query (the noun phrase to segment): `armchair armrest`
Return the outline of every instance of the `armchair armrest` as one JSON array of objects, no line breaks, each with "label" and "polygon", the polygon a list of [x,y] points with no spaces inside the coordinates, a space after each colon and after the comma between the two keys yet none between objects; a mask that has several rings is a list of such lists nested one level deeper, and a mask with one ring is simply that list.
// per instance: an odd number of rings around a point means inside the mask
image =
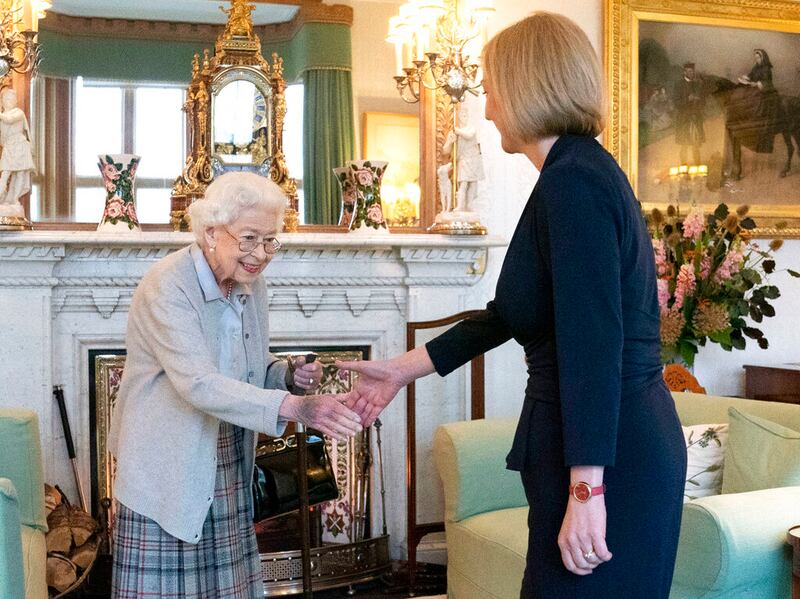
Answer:
[{"label": "armchair armrest", "polygon": [[684,505],[672,597],[705,597],[730,596],[746,596],[750,587],[764,588],[769,580],[774,587],[765,594],[752,595],[760,597],[788,597],[788,583],[791,566],[791,554],[785,540],[787,530],[800,522],[800,486],[796,486],[733,494],[726,494],[701,498]]},{"label": "armchair armrest", "polygon": [[6,478],[0,478],[0,597],[25,597],[23,557],[20,517],[16,491],[12,482]]},{"label": "armchair armrest", "polygon": [[13,408],[0,408],[0,477],[5,477],[12,481],[17,493],[19,518],[24,525],[47,531],[47,526],[44,502],[44,487],[42,458],[37,414],[29,410]]},{"label": "armchair armrest", "polygon": [[526,506],[527,502],[518,472],[506,471],[505,458],[511,446],[517,422],[513,419],[497,419],[448,423],[437,428],[434,439],[433,448],[434,461],[443,483],[445,504],[445,517],[447,521],[459,521],[476,514],[507,508]]}]

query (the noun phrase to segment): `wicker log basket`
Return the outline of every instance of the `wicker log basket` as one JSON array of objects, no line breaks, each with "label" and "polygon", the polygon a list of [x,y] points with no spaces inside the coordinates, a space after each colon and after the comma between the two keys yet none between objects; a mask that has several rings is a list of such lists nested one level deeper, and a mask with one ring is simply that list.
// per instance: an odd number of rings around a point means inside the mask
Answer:
[{"label": "wicker log basket", "polygon": [[59,489],[45,485],[45,489],[48,530],[46,534],[47,560],[46,571],[50,599],[56,599],[64,597],[79,587],[86,579],[96,560],[99,546],[99,527],[97,521],[79,507],[70,505]]}]

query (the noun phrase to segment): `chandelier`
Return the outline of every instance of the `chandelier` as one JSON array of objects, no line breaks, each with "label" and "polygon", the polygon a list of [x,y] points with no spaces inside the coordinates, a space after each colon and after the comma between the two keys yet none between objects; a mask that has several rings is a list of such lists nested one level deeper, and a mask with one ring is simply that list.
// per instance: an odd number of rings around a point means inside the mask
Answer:
[{"label": "chandelier", "polygon": [[469,57],[470,50],[479,51],[479,43],[486,40],[486,23],[490,14],[494,11],[491,0],[412,0],[400,6],[399,15],[390,18],[387,41],[395,45],[396,67],[395,81],[401,98],[410,103],[419,102],[421,85],[431,90],[442,89],[453,103],[461,102],[467,92],[477,95],[481,83],[477,79],[479,65]]},{"label": "chandelier", "polygon": [[46,17],[46,11],[52,7],[52,3],[48,0],[1,0],[2,14],[0,18],[0,78],[4,78],[12,72],[22,74],[30,72],[35,77],[41,58],[39,44],[37,40],[38,20]]}]

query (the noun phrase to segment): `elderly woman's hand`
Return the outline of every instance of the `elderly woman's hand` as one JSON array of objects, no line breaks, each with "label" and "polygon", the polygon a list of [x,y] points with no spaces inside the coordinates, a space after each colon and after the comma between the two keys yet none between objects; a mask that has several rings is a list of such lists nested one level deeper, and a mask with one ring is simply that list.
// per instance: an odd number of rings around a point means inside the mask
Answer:
[{"label": "elderly woman's hand", "polygon": [[329,394],[302,396],[288,394],[279,408],[279,415],[287,420],[298,421],[340,441],[344,441],[362,430],[361,419],[349,406],[355,405],[357,398],[356,391],[344,394]]},{"label": "elderly woman's hand", "polygon": [[318,360],[307,364],[305,356],[299,356],[293,359],[293,365],[294,371],[292,379],[292,384],[295,390],[304,390],[307,394],[317,388],[321,382],[323,370],[321,365]]}]

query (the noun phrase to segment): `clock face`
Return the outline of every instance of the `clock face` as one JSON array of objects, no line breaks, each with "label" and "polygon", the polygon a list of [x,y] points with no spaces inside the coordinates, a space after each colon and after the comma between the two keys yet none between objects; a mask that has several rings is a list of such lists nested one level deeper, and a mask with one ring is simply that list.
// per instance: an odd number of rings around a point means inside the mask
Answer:
[{"label": "clock face", "polygon": [[257,91],[255,96],[254,109],[253,128],[254,130],[267,125],[267,104],[263,95]]},{"label": "clock face", "polygon": [[587,484],[583,483],[577,483],[573,488],[573,496],[580,502],[587,502],[591,496],[591,490]]}]

